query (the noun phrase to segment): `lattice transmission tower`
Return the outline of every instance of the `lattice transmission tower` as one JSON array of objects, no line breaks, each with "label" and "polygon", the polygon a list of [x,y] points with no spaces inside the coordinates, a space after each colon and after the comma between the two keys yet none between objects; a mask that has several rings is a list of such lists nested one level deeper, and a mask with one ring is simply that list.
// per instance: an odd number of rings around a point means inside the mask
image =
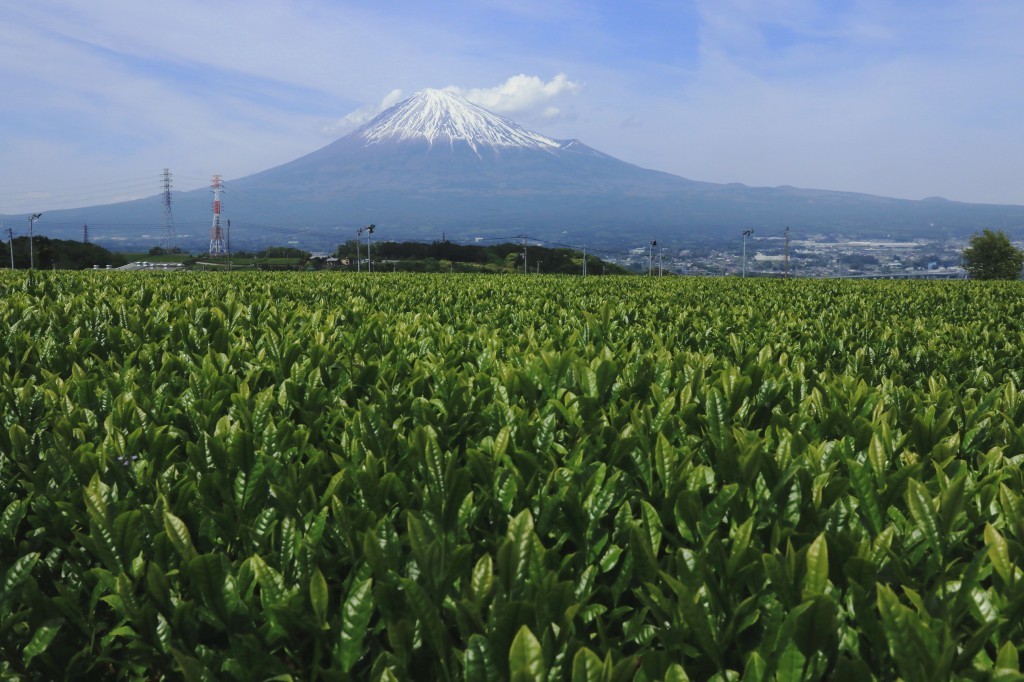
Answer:
[{"label": "lattice transmission tower", "polygon": [[162,247],[168,251],[172,250],[176,245],[176,238],[173,220],[171,200],[171,174],[169,169],[163,169],[162,183],[163,191],[162,196],[163,212]]},{"label": "lattice transmission tower", "polygon": [[220,175],[214,175],[212,182],[212,190],[214,195],[213,208],[213,222],[211,228],[209,250],[209,256],[222,256],[226,254],[224,235],[220,220],[221,212],[220,192],[222,188]]}]

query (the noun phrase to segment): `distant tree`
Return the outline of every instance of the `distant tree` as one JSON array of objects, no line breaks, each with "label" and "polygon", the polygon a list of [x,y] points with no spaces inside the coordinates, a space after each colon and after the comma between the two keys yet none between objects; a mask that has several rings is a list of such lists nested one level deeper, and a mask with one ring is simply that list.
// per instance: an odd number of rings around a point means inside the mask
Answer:
[{"label": "distant tree", "polygon": [[[78,269],[90,268],[94,265],[103,266],[107,265],[118,266],[126,264],[127,260],[123,254],[112,253],[96,244],[88,244],[72,240],[51,239],[43,236],[36,236],[33,242],[34,262],[35,268]],[[19,269],[28,268],[30,264],[29,251],[29,241],[27,237],[16,237],[13,244],[15,267]],[[10,262],[10,252],[5,244],[0,244],[0,267],[6,267]]]},{"label": "distant tree", "polygon": [[1014,246],[1002,230],[994,232],[988,228],[979,233],[975,233],[971,238],[968,247],[963,251],[964,267],[972,279],[986,280],[1001,279],[1018,279],[1024,264],[1024,252]]},{"label": "distant tree", "polygon": [[355,240],[350,240],[338,245],[335,254],[339,259],[355,259],[357,252],[357,244]]},{"label": "distant tree", "polygon": [[255,254],[261,258],[285,258],[308,259],[312,255],[308,252],[294,247],[276,246],[271,246]]}]

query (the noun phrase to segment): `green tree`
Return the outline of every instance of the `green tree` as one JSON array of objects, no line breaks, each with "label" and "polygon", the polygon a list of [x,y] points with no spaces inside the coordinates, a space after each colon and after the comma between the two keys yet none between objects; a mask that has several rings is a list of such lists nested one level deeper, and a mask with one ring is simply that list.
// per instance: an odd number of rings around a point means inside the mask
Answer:
[{"label": "green tree", "polygon": [[1024,264],[1024,252],[1013,246],[1006,234],[1001,230],[994,232],[988,228],[979,233],[975,233],[971,238],[968,246],[963,252],[964,266],[972,279],[986,280],[997,279],[1018,279]]}]

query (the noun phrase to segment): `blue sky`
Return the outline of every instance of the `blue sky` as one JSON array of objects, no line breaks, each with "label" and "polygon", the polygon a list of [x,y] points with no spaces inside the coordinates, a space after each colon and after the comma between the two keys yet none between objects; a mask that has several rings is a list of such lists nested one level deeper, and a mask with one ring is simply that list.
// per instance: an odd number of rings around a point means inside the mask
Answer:
[{"label": "blue sky", "polygon": [[121,0],[34,0],[0,6],[0,214],[15,214],[150,195],[159,191],[161,169],[170,167],[178,189],[201,187],[215,172],[231,180],[295,158],[333,141],[381,109],[424,87],[453,87],[484,106],[547,136],[576,139],[631,163],[705,181],[845,190],[908,198],[937,196],[966,201],[1024,204],[1024,3],[1017,0],[714,0],[611,2],[520,0],[411,1],[247,0],[144,2]]}]

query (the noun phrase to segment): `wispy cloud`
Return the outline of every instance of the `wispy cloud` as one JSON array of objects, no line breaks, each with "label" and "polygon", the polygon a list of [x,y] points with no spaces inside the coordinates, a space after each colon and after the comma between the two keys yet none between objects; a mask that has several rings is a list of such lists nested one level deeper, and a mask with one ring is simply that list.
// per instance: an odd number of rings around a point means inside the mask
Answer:
[{"label": "wispy cloud", "polygon": [[644,128],[626,129],[604,149],[614,154],[632,154],[639,163],[698,179],[764,185],[788,184],[916,198],[934,195],[963,200],[1024,203],[1024,193],[1010,189],[1008,178],[1019,177],[1019,164],[1007,164],[1007,151],[1022,132],[1021,121],[1009,122],[1005,114],[1024,106],[1021,90],[1009,86],[1024,57],[1024,43],[1009,36],[1024,29],[1024,4],[999,0],[981,5],[960,0],[920,3],[830,3],[817,0],[699,0],[698,9],[698,59],[683,72],[653,67],[662,89],[650,88],[636,100],[609,107],[600,124],[606,129],[630,116],[644,120]]},{"label": "wispy cloud", "polygon": [[337,134],[352,130],[372,120],[376,115],[402,101],[403,93],[401,89],[392,89],[378,104],[363,106],[351,112],[339,120],[326,126],[324,132],[330,134]]}]

